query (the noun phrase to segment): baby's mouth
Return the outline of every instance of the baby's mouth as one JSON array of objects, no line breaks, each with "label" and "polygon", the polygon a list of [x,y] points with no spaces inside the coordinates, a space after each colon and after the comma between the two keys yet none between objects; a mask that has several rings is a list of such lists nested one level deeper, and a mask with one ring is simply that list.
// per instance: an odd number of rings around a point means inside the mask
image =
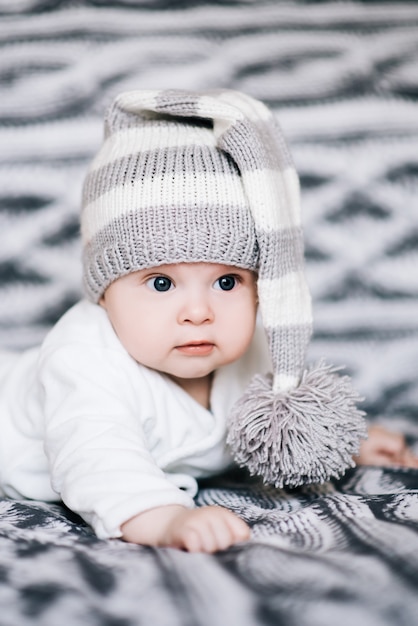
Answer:
[{"label": "baby's mouth", "polygon": [[183,354],[191,356],[204,356],[210,354],[214,348],[214,344],[206,341],[200,342],[192,342],[178,346],[176,346],[176,350]]}]

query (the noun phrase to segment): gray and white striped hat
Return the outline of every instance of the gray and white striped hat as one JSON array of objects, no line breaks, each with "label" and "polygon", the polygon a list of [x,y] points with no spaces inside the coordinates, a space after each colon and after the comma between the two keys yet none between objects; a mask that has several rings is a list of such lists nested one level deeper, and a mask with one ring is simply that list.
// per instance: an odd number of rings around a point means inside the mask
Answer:
[{"label": "gray and white striped hat", "polygon": [[[81,227],[84,250],[84,280],[87,296],[96,303],[109,284],[126,273],[167,263],[207,261],[257,270],[259,306],[268,339],[273,369],[272,378],[257,379],[233,412],[229,426],[229,441],[238,462],[276,485],[325,480],[352,464],[351,456],[358,450],[360,415],[359,411],[354,436],[352,417],[348,436],[345,423],[337,432],[343,443],[330,465],[329,439],[315,437],[318,450],[306,451],[299,426],[292,430],[289,419],[281,417],[280,434],[288,428],[287,439],[271,434],[277,430],[276,417],[266,430],[265,420],[270,411],[260,412],[260,406],[294,398],[297,389],[296,403],[290,412],[300,413],[300,383],[307,378],[308,389],[313,376],[333,387],[343,384],[344,408],[352,412],[354,398],[345,376],[341,378],[325,366],[305,371],[305,356],[312,330],[311,300],[305,278],[298,178],[290,153],[274,116],[263,103],[236,91],[190,92],[172,90],[168,91],[135,91],[120,94],[109,109],[105,124],[105,141],[93,162],[84,185]],[[296,461],[288,449],[295,445],[306,462]],[[330,413],[326,413],[324,435],[328,433]],[[306,423],[301,430],[307,434]]]}]

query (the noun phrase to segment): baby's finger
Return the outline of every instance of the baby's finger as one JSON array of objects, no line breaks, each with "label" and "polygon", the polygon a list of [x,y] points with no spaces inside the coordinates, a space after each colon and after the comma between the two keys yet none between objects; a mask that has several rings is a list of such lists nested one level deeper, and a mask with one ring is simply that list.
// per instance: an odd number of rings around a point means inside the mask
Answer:
[{"label": "baby's finger", "polygon": [[418,468],[418,458],[410,448],[406,448],[401,458],[401,462],[402,466],[409,468]]},{"label": "baby's finger", "polygon": [[202,533],[202,529],[198,527],[188,527],[183,529],[180,534],[180,538],[181,548],[182,548],[190,552],[210,552],[211,537],[210,539],[211,532],[208,534],[205,528]]},{"label": "baby's finger", "polygon": [[232,513],[228,518],[228,524],[230,528],[234,538],[234,542],[245,541],[249,539],[251,533],[250,528],[247,523],[236,515]]},{"label": "baby's finger", "polygon": [[224,508],[215,506],[210,508],[208,520],[215,543],[212,547],[212,551],[225,549],[238,542],[249,538],[249,529],[247,525],[231,511]]},{"label": "baby's finger", "polygon": [[231,546],[235,542],[233,533],[230,527],[227,522],[227,520],[221,517],[211,519],[211,530],[214,538],[215,546],[213,551],[222,550],[226,549]]},{"label": "baby's finger", "polygon": [[218,520],[219,514],[217,516],[217,507],[204,507],[195,511],[193,518],[190,523],[190,526],[193,531],[190,535],[191,541],[187,541],[187,549],[190,551],[202,551],[208,553],[212,553],[229,545],[231,540],[230,536],[230,532],[228,528],[222,530],[222,526]]},{"label": "baby's finger", "polygon": [[402,434],[389,431],[382,427],[378,426],[370,427],[370,443],[373,448],[383,453],[394,456],[402,454],[406,447],[405,437]]},{"label": "baby's finger", "polygon": [[401,465],[401,462],[396,460],[392,455],[388,455],[383,453],[376,452],[369,455],[366,461],[363,461],[362,464],[367,466],[397,466]]}]

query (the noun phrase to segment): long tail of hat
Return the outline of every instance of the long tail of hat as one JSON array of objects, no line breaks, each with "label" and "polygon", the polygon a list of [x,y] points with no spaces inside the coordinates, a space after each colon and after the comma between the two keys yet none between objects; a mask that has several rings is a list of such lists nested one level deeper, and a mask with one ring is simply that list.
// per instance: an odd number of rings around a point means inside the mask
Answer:
[{"label": "long tail of hat", "polygon": [[272,377],[256,376],[246,393],[235,406],[229,419],[228,442],[238,463],[271,484],[296,486],[304,482],[321,482],[340,475],[353,463],[352,456],[358,451],[360,439],[366,435],[363,414],[355,407],[358,399],[347,377],[339,377],[335,369],[320,364],[312,370],[305,370],[305,357],[312,331],[311,300],[304,273],[303,236],[301,227],[299,181],[291,156],[281,131],[272,113],[264,104],[237,91],[198,92],[171,91],[140,91],[123,94],[117,99],[117,107],[130,112],[152,112],[171,116],[204,118],[212,121],[217,146],[229,154],[238,166],[254,221],[259,251],[258,297],[261,315],[268,339],[273,369]]},{"label": "long tail of hat", "polygon": [[293,388],[298,384],[304,366],[306,349],[311,335],[312,319],[310,295],[305,278],[303,264],[303,235],[301,230],[299,181],[291,156],[281,132],[272,114],[264,104],[239,92],[231,91],[201,93],[176,91],[139,91],[120,95],[117,101],[119,107],[131,112],[148,110],[175,116],[206,118],[213,121],[213,127],[218,147],[231,155],[239,168],[255,225],[259,251],[258,299],[264,326],[268,335],[273,368],[273,390],[277,392]]}]

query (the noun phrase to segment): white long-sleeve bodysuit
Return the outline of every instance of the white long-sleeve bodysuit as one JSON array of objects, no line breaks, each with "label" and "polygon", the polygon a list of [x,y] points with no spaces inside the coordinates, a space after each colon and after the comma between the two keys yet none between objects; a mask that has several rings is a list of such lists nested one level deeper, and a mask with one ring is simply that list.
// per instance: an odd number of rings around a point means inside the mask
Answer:
[{"label": "white long-sleeve bodysuit", "polygon": [[118,340],[105,311],[99,306],[83,300],[67,312],[48,334],[41,347],[19,354],[0,353],[0,486],[5,495],[50,501],[62,499],[67,506],[86,520],[101,538],[121,536],[120,525],[140,512],[162,505],[175,504],[192,507],[197,488],[196,479],[221,472],[232,462],[225,445],[226,418],[232,405],[242,394],[253,374],[270,370],[269,357],[263,329],[257,327],[251,347],[241,359],[216,371],[211,392],[210,411],[200,405],[167,376],[137,364]]}]

